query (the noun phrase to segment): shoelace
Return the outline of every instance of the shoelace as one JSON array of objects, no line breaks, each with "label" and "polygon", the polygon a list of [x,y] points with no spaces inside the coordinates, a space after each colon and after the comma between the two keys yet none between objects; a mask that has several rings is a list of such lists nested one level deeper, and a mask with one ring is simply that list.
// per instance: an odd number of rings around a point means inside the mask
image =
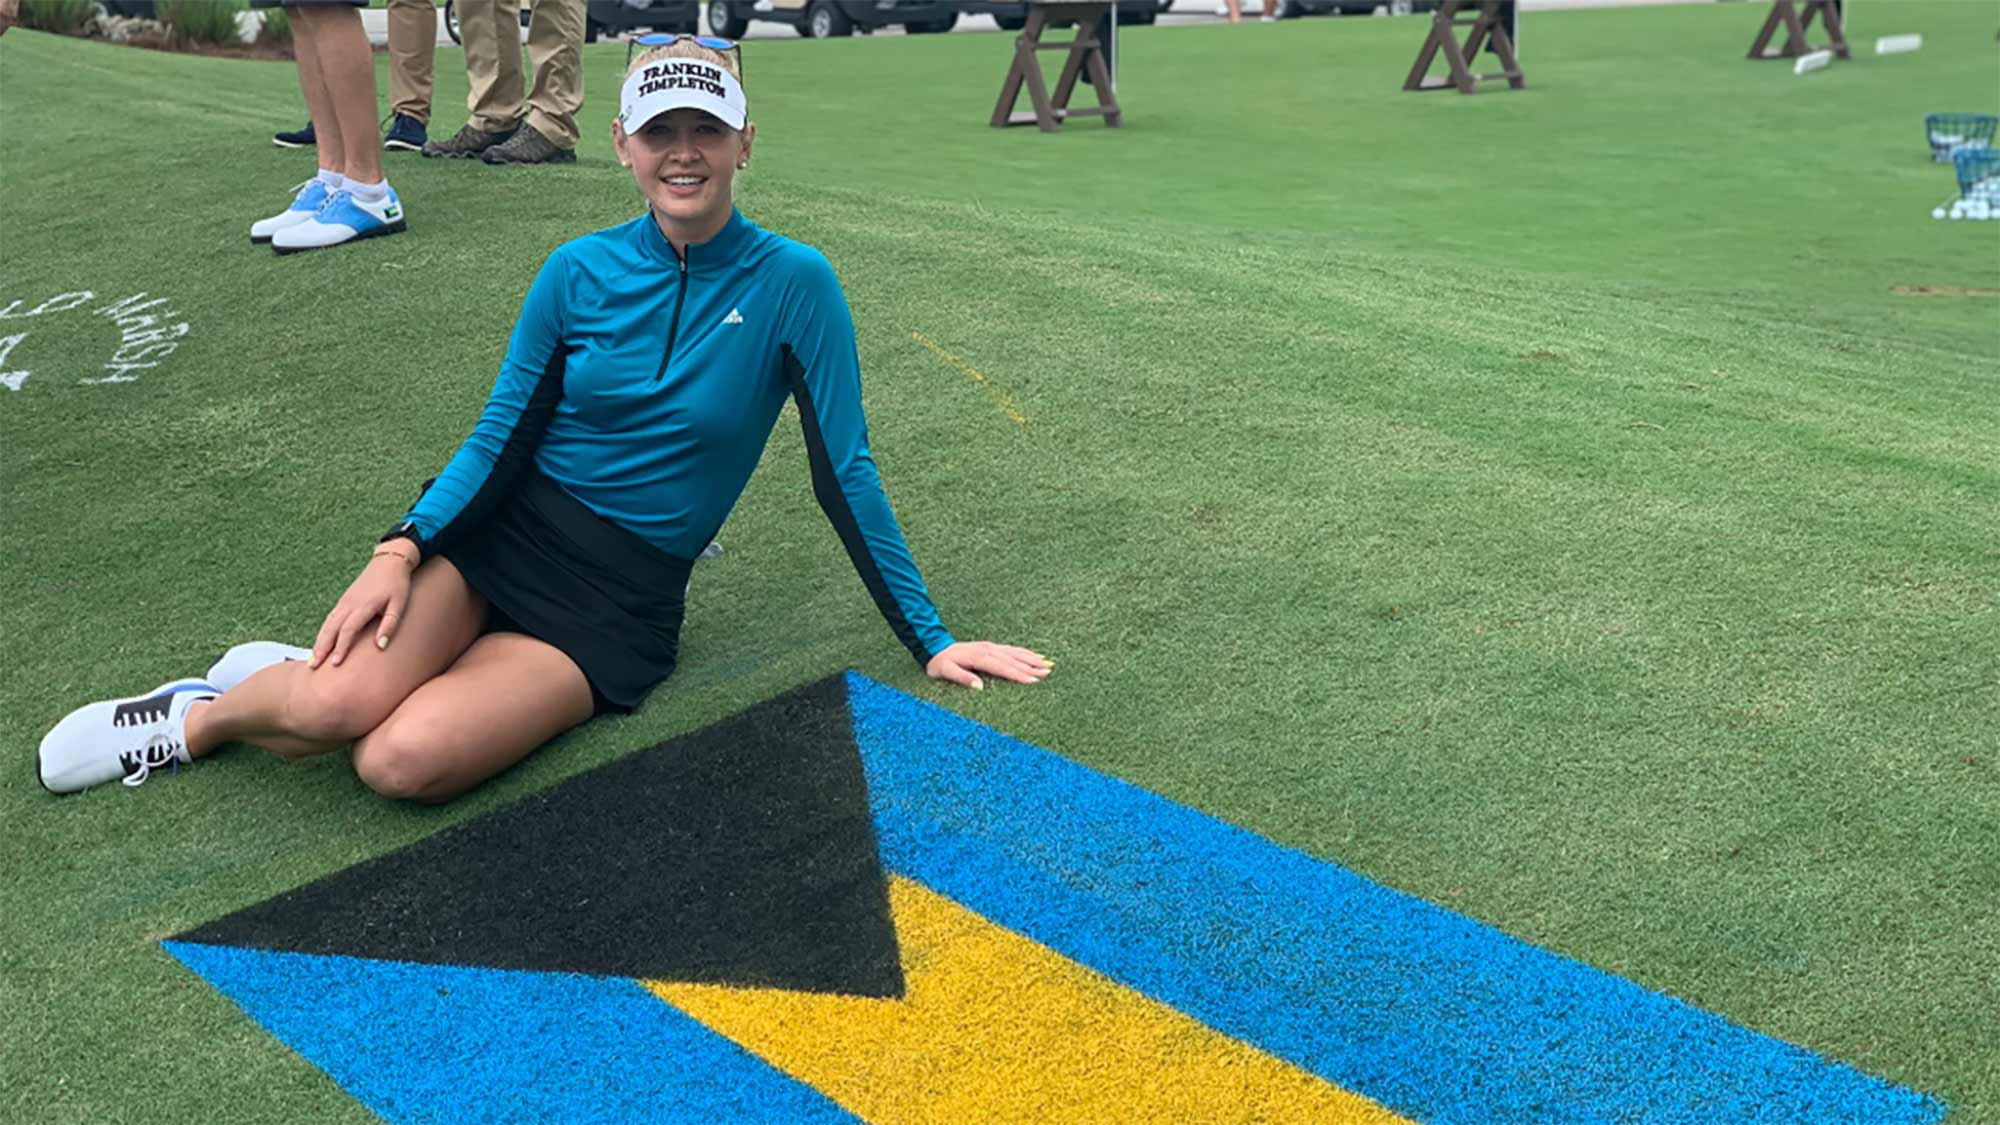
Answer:
[{"label": "shoelace", "polygon": [[143,783],[153,770],[177,764],[181,743],[164,733],[157,733],[150,737],[145,745],[137,750],[120,754],[119,761],[126,774],[122,781],[125,786],[135,787]]},{"label": "shoelace", "polygon": [[326,198],[315,212],[315,220],[320,219],[327,215],[349,197],[350,193],[344,189],[329,191]]}]

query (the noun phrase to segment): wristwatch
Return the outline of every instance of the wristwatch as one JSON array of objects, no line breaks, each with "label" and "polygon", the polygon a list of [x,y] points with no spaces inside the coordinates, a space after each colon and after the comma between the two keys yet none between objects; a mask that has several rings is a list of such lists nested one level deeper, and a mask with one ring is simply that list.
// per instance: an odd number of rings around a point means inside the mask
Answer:
[{"label": "wristwatch", "polygon": [[399,538],[406,538],[418,547],[420,554],[427,554],[426,545],[419,530],[413,521],[405,520],[399,523],[379,539],[377,543],[386,543]]}]

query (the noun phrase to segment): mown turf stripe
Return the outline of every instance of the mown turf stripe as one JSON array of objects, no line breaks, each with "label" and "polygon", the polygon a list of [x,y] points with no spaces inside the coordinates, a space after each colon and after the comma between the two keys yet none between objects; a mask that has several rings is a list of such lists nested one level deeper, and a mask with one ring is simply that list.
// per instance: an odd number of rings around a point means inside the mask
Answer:
[{"label": "mown turf stripe", "polygon": [[1466,1122],[1583,1120],[1931,1122],[1943,1116],[1942,1104],[1547,951],[1093,771],[861,677],[849,675],[849,698],[886,866],[1092,969],[1341,1086],[1420,1120]]},{"label": "mown turf stripe", "polygon": [[851,1122],[855,1119],[822,1096],[649,995],[629,979],[412,964],[167,941],[164,947],[297,1053],[322,1070],[387,1122],[585,1122],[707,1125],[733,1121]]},{"label": "mown turf stripe", "polygon": [[1389,1125],[1402,1120],[1379,1106],[1229,1037],[999,926],[908,880],[894,879],[889,894],[904,961],[905,999],[892,1000],[648,981],[653,993],[876,1125],[924,1122],[1042,1125],[1049,1122],[1311,1122],[1323,1125]]}]

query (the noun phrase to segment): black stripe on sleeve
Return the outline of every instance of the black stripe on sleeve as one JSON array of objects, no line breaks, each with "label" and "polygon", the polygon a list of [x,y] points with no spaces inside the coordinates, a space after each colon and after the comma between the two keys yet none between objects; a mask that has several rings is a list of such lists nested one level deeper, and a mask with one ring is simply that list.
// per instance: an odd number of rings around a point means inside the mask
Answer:
[{"label": "black stripe on sleeve", "polygon": [[567,356],[558,348],[538,380],[526,404],[479,488],[458,514],[439,529],[436,535],[422,545],[427,555],[448,546],[486,518],[512,490],[522,473],[531,463],[562,393]]},{"label": "black stripe on sleeve", "polygon": [[781,345],[783,374],[798,405],[816,499],[840,538],[860,578],[899,641],[909,650],[921,668],[935,655],[926,651],[893,595],[867,546],[858,522],[835,474],[805,378],[805,369],[789,345]]}]

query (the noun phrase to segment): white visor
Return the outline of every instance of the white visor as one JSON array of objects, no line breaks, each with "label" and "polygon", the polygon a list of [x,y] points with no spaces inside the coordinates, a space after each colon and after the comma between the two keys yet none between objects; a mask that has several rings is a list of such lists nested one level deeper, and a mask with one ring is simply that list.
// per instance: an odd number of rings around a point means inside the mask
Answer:
[{"label": "white visor", "polygon": [[740,83],[727,69],[706,60],[687,58],[661,58],[643,66],[626,78],[621,93],[621,106],[618,120],[627,136],[636,133],[657,115],[676,108],[692,108],[707,112],[734,129],[742,129],[747,118],[747,102]]}]

